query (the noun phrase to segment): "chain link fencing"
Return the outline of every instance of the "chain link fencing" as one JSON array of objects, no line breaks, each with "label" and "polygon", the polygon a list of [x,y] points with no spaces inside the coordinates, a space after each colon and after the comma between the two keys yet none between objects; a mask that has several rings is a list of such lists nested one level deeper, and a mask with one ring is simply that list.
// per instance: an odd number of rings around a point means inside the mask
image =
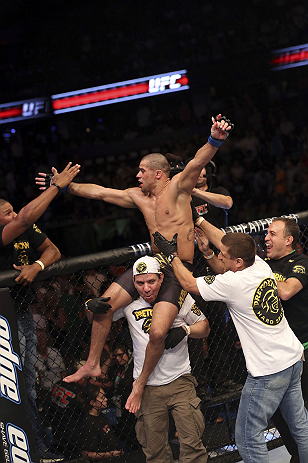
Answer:
[{"label": "chain link fencing", "polygon": [[[83,379],[76,383],[64,383],[62,378],[76,371],[87,360],[91,336],[91,326],[87,318],[85,303],[88,299],[102,295],[116,277],[142,255],[151,253],[150,243],[146,243],[104,252],[62,260],[40,273],[31,288],[11,295],[16,308],[19,304],[18,318],[23,317],[19,302],[21,297],[25,297],[33,315],[34,327],[29,325],[29,329],[34,330],[37,336],[35,360],[29,367],[36,372],[35,394],[37,407],[34,428],[47,447],[57,454],[62,454],[65,461],[99,458],[91,450],[95,444],[100,448],[102,438],[113,449],[118,449],[122,452],[121,461],[132,462],[146,461],[135,434],[135,417],[127,412],[124,406],[132,386],[132,345],[127,322],[122,319],[113,324],[101,356],[102,373],[99,377]],[[245,362],[239,340],[226,306],[219,302],[208,303],[198,299],[197,303],[209,320],[211,332],[207,339],[189,339],[189,348],[192,371],[198,382],[197,393],[201,400],[201,408],[206,424],[202,439],[209,454],[209,460],[227,463],[241,460],[234,441],[234,428],[241,390],[246,378]],[[251,234],[257,243],[257,252],[262,258],[266,255],[264,239],[270,218],[226,228],[225,232],[243,232]],[[307,255],[308,232],[307,227],[308,211],[294,215],[301,228],[301,236],[296,251]],[[279,435],[271,421],[264,435],[270,449],[282,445]],[[169,440],[175,460],[179,457],[179,444],[174,423],[170,413]],[[17,274],[14,270],[0,273],[0,288],[12,287]],[[196,250],[194,262],[195,276],[211,272]],[[94,417],[96,401],[100,403],[99,417]],[[124,362],[119,362],[119,356],[111,355],[115,351]]]}]

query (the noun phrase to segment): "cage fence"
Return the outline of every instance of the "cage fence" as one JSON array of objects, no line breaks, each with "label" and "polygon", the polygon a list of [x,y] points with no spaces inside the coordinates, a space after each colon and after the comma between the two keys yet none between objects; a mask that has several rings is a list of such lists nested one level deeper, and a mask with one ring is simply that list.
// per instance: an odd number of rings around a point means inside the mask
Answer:
[{"label": "cage fence", "polygon": [[[141,462],[146,460],[135,434],[135,417],[124,408],[133,383],[132,371],[133,361],[132,344],[127,322],[121,319],[113,323],[101,355],[101,374],[97,377],[84,378],[76,383],[65,383],[63,377],[73,373],[84,364],[88,356],[91,337],[91,325],[87,318],[85,303],[88,299],[102,295],[114,279],[142,255],[152,253],[149,243],[137,245],[60,261],[41,272],[31,288],[20,287],[20,292],[11,292],[19,318],[26,320],[23,307],[30,305],[32,314],[27,329],[35,332],[37,339],[34,357],[28,368],[36,370],[35,391],[26,391],[35,396],[36,405],[35,416],[31,415],[37,439],[42,441],[55,454],[63,456],[64,461],[77,460],[93,460],[99,458],[98,450],[107,445],[112,449],[110,457],[121,453],[124,462]],[[234,437],[235,421],[242,388],[246,378],[246,366],[239,340],[226,306],[220,302],[205,302],[197,297],[196,302],[209,321],[211,329],[209,338],[197,339],[189,338],[189,349],[192,372],[198,381],[197,394],[201,401],[200,407],[205,419],[205,428],[202,439],[211,460],[219,462],[229,463],[241,460],[236,448]],[[264,219],[227,228],[225,232],[243,232],[251,234],[256,241],[258,254],[262,257],[266,255],[264,239],[267,228],[272,219]],[[301,235],[296,252],[307,254],[308,231],[307,226],[308,211],[293,215],[301,227]],[[169,441],[175,461],[179,458],[179,441],[171,412],[169,418]],[[273,423],[269,422],[264,436],[270,449],[283,444]],[[195,276],[209,274],[210,270],[196,249],[194,261]],[[13,287],[16,271],[0,272],[0,288]],[[21,352],[25,341],[20,337]],[[31,362],[29,357],[23,361]],[[21,297],[26,300],[21,304]]]}]

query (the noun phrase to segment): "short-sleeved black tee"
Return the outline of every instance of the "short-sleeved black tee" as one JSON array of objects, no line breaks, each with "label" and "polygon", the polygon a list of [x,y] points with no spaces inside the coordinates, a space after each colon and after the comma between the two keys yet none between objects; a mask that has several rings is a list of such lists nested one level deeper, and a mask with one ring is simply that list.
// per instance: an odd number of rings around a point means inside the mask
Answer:
[{"label": "short-sleeved black tee", "polygon": [[[33,263],[37,257],[37,250],[48,237],[34,224],[10,243],[4,246],[2,240],[2,233],[4,226],[0,226],[0,271],[9,270],[14,270],[13,265],[29,265]],[[20,285],[16,285],[11,288],[11,293],[14,304],[17,310],[27,310],[28,306],[33,300],[33,292],[27,287]]]},{"label": "short-sleeved black tee", "polygon": [[[228,214],[226,210],[217,207],[212,205],[200,198],[192,196],[192,200],[193,204],[200,216],[204,218],[209,222],[218,228],[225,228],[227,225],[227,220]],[[231,196],[228,190],[222,187],[217,187],[207,191],[212,193],[219,194],[226,196]]]},{"label": "short-sleeved black tee", "polygon": [[99,416],[86,415],[82,424],[82,450],[86,451],[95,452],[105,452],[115,450],[119,450],[119,445],[118,441],[111,428],[105,415],[101,413]]},{"label": "short-sleeved black tee", "polygon": [[277,260],[269,259],[265,259],[271,268],[277,281],[284,281],[290,278],[297,278],[302,283],[303,287],[299,292],[286,301],[282,301],[282,305],[288,322],[291,328],[295,334],[302,343],[308,342],[308,257],[297,253],[295,251]]}]

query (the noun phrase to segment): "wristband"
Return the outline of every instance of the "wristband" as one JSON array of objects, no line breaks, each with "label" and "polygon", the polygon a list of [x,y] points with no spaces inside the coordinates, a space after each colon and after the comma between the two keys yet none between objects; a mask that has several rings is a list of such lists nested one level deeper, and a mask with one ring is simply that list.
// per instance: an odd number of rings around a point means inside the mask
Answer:
[{"label": "wristband", "polygon": [[214,251],[212,251],[212,254],[208,256],[203,255],[203,257],[207,260],[209,260],[213,258],[215,254],[214,255]]},{"label": "wristband", "polygon": [[215,138],[214,138],[210,135],[208,139],[208,142],[213,146],[217,148],[221,147],[224,142],[224,140],[219,140]]},{"label": "wristband", "polygon": [[42,261],[41,260],[37,260],[33,263],[37,263],[41,266],[41,270],[43,271],[45,267]]},{"label": "wristband", "polygon": [[168,262],[171,264],[174,258],[178,256],[178,255],[176,252],[172,254],[167,257]]},{"label": "wristband", "polygon": [[88,307],[88,302],[89,302],[93,299],[91,298],[87,300],[84,304],[86,311],[87,311],[91,312],[89,308]]},{"label": "wristband", "polygon": [[61,189],[61,191],[64,195],[67,191],[67,189],[69,185],[66,186]]},{"label": "wristband", "polygon": [[53,182],[50,184],[53,185],[57,187],[59,191],[61,191],[61,187],[57,184]]},{"label": "wristband", "polygon": [[205,219],[202,217],[197,217],[199,218],[195,221],[195,225],[197,226],[200,226],[201,224]]},{"label": "wristband", "polygon": [[187,336],[189,336],[191,332],[190,326],[185,324],[186,325],[182,325],[185,330],[186,328],[187,334]]}]

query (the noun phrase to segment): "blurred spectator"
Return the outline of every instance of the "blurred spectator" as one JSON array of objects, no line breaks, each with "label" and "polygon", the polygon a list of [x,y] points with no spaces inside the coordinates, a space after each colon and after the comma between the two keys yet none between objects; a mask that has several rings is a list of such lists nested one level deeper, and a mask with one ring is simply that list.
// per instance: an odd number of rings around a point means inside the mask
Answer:
[{"label": "blurred spectator", "polygon": [[287,182],[287,178],[286,171],[283,165],[279,162],[275,163],[275,171],[274,186],[273,195],[278,204],[278,207],[279,215],[282,215],[285,211],[286,204]]},{"label": "blurred spectator", "polygon": [[59,305],[64,311],[66,319],[66,337],[69,347],[69,353],[73,355],[76,359],[80,359],[81,353],[89,342],[90,328],[86,318],[84,303],[85,299],[81,297],[81,289],[88,295],[88,290],[84,285],[80,285],[76,277],[71,275],[69,276],[60,277],[56,279],[58,284],[61,289],[62,293],[59,299]]},{"label": "blurred spectator", "polygon": [[[101,460],[107,458],[120,457],[124,452],[120,448],[119,441],[111,429],[107,419],[102,411],[107,408],[107,399],[103,389],[98,387],[92,386],[89,391],[87,406],[88,412],[84,417],[81,425],[82,429],[82,449],[81,453],[82,457],[88,460]],[[122,461],[118,459],[117,461]]]},{"label": "blurred spectator", "polygon": [[101,273],[95,269],[92,269],[84,273],[83,280],[84,282],[89,289],[89,294],[86,296],[89,298],[97,297],[101,296],[104,291],[102,291],[102,285],[105,281],[106,279],[105,275]]},{"label": "blurred spectator", "polygon": [[133,357],[132,350],[127,345],[119,344],[114,347],[112,357],[114,361],[107,371],[107,377],[111,383],[104,383],[110,387],[106,391],[107,396],[115,405],[118,423],[115,429],[115,433],[121,440],[125,441],[128,449],[137,448],[139,447],[135,432],[135,417],[125,409],[125,404],[132,388],[133,380]]},{"label": "blurred spectator", "polygon": [[48,322],[44,312],[45,312],[45,304],[44,297],[48,289],[43,286],[40,286],[36,291],[36,298],[38,302],[31,305],[35,327],[40,329],[43,330],[47,330],[48,332],[48,328],[47,326]]},{"label": "blurred spectator", "polygon": [[[64,455],[67,459],[78,458],[82,449],[81,436],[81,428],[82,418],[85,410],[87,394],[90,386],[89,380],[83,378],[76,383],[67,384],[61,381],[54,384],[51,392],[50,401],[43,404],[48,426],[52,428],[52,445],[54,449]],[[70,370],[75,371],[76,366],[72,365]],[[70,372],[69,368],[66,372]]]},{"label": "blurred spectator", "polygon": [[35,368],[38,373],[39,377],[39,381],[43,390],[46,395],[51,391],[53,385],[61,380],[64,374],[65,370],[65,364],[63,359],[59,351],[55,348],[50,345],[50,339],[45,331],[37,328],[37,357],[35,365]]},{"label": "blurred spectator", "polygon": [[253,176],[252,191],[253,200],[256,205],[268,200],[269,197],[272,192],[273,186],[273,180],[272,176],[268,170],[267,170],[266,166],[259,162],[259,168],[255,172]]},{"label": "blurred spectator", "polygon": [[67,356],[70,351],[69,344],[67,338],[67,319],[64,308],[60,305],[59,298],[55,290],[52,286],[49,286],[46,293],[44,297],[45,307],[44,316],[46,316],[49,335],[53,338],[53,347],[57,348],[60,352],[63,357]]}]

